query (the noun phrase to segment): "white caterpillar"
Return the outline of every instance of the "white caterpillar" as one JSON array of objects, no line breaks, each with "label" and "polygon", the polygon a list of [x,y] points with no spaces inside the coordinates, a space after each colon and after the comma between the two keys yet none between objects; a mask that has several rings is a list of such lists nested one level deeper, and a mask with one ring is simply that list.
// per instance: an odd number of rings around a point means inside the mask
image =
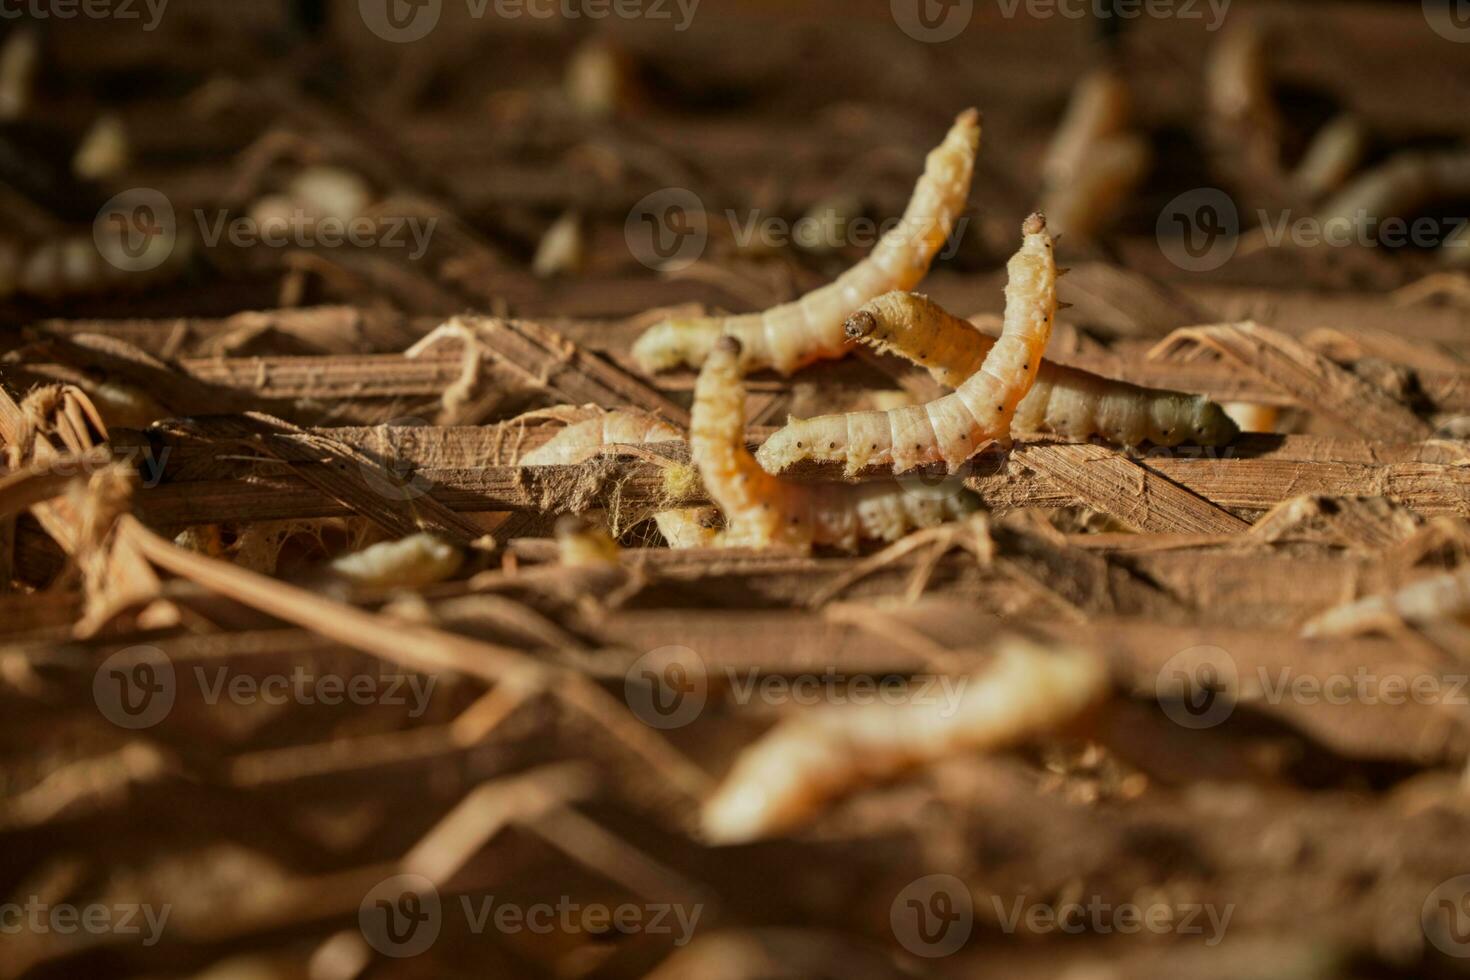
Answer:
[{"label": "white caterpillar", "polygon": [[418,533],[397,540],[380,542],[361,550],[336,557],[329,564],[331,574],[356,586],[367,587],[416,589],[438,582],[453,576],[462,565],[463,555],[460,549],[444,539],[430,533]]},{"label": "white caterpillar", "polygon": [[943,461],[951,472],[992,441],[1008,439],[1015,409],[1033,384],[1049,339],[1056,307],[1056,269],[1053,244],[1043,215],[1030,215],[1023,225],[1023,245],[1009,262],[1003,333],[986,356],[980,368],[951,393],[926,404],[880,412],[858,412],[790,422],[762,445],[759,456],[760,464],[774,474],[803,459],[842,460],[850,475],[871,464],[888,464],[898,474],[928,463]]},{"label": "white caterpillar", "polygon": [[[655,416],[634,411],[605,411],[594,417],[566,426],[550,440],[520,458],[520,465],[570,465],[584,461],[609,445],[684,441],[683,433]],[[655,522],[670,547],[678,549],[711,546],[717,533],[715,516],[709,507],[669,509],[655,514]]]},{"label": "white caterpillar", "polygon": [[[1146,440],[1158,446],[1174,446],[1186,442],[1207,446],[1225,445],[1237,435],[1239,430],[1219,405],[1203,396],[1139,386],[1043,360],[1031,389],[1020,402],[1012,421],[1012,432],[1051,433],[1079,440],[1098,435],[1120,445],[1137,446]],[[894,291],[869,303],[850,318],[846,328],[849,338],[875,349],[895,354],[928,369],[937,382],[956,389],[979,370],[996,341],[922,295]]]},{"label": "white caterpillar", "polygon": [[819,543],[852,550],[861,539],[895,540],[915,527],[931,527],[973,511],[978,505],[967,491],[926,495],[891,482],[860,484],[794,484],[764,471],[744,445],[745,392],[741,373],[738,340],[724,336],[717,341],[697,379],[691,429],[691,453],[707,491],[726,517],[726,528],[716,541],[720,546],[760,548],[778,546],[804,551]]},{"label": "white caterpillar", "polygon": [[955,753],[998,748],[1059,726],[1077,716],[1105,695],[1109,678],[1105,662],[1095,654],[1072,650],[1050,652],[1017,640],[1004,645],[988,668],[972,675],[947,678],[954,686],[930,685],[950,695],[895,704],[833,705],[806,710],[782,722],[742,753],[724,782],[704,805],[701,818],[705,837],[720,844],[745,842],[790,830],[814,817],[829,800],[917,766]]},{"label": "white caterpillar", "polygon": [[1131,114],[1131,98],[1125,82],[1114,69],[1104,68],[1085,75],[1075,87],[1065,116],[1052,141],[1042,164],[1044,187],[1041,210],[1047,214],[1054,234],[1091,238],[1112,218],[1134,187],[1145,177],[1153,155],[1146,139],[1128,131]]},{"label": "white caterpillar", "polygon": [[651,327],[635,343],[632,351],[642,367],[650,372],[686,365],[696,368],[703,363],[719,336],[733,336],[740,342],[743,371],[772,368],[786,375],[815,360],[841,357],[848,348],[842,324],[863,302],[892,289],[911,289],[923,278],[935,254],[951,232],[967,198],[980,138],[979,114],[972,108],[960,114],[942,143],[931,152],[898,227],[884,237],[868,257],[833,282],[796,300],[759,313],[736,316],[665,320]]}]

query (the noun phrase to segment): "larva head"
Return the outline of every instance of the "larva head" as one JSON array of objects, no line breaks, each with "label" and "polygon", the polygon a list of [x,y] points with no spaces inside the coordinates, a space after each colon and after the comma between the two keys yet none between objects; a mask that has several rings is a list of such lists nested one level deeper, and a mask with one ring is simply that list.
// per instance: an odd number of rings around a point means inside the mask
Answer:
[{"label": "larva head", "polygon": [[1203,446],[1222,446],[1230,443],[1240,432],[1238,425],[1228,416],[1219,404],[1201,396],[1196,403],[1190,439]]},{"label": "larva head", "polygon": [[1046,230],[1046,220],[1044,214],[1038,211],[1032,213],[1023,221],[1022,230],[1024,236],[1042,235]]},{"label": "larva head", "polygon": [[860,309],[847,320],[844,326],[845,334],[849,340],[858,340],[871,334],[878,327],[878,321],[872,313],[865,309]]},{"label": "larva head", "polygon": [[665,319],[647,329],[633,344],[632,353],[642,369],[650,373],[667,370],[682,366],[698,367],[702,365],[720,334],[720,322],[712,318]]}]

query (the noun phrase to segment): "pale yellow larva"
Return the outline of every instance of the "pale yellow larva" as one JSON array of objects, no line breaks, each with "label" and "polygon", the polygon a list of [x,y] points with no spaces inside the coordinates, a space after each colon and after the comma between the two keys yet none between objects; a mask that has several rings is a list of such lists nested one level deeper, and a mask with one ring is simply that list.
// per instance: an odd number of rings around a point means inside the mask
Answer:
[{"label": "pale yellow larva", "polygon": [[951,232],[966,202],[980,138],[979,115],[973,108],[960,114],[942,143],[931,152],[899,225],[883,237],[870,255],[833,282],[794,301],[761,312],[737,316],[665,320],[646,330],[632,349],[641,367],[650,372],[686,365],[696,368],[703,363],[719,336],[733,336],[740,342],[743,371],[772,368],[786,375],[812,361],[841,357],[848,349],[842,323],[865,301],[890,290],[911,288],[922,279],[936,253]]},{"label": "pale yellow larva", "polygon": [[[1043,360],[1032,387],[1019,404],[1011,424],[1012,432],[1056,434],[1077,440],[1097,435],[1123,446],[1137,446],[1146,441],[1169,448],[1187,442],[1204,446],[1225,445],[1238,434],[1238,428],[1219,405],[1203,396],[1134,385]],[[869,303],[850,318],[846,328],[850,339],[878,350],[895,354],[924,367],[940,383],[955,389],[979,371],[995,340],[922,295],[894,291]]]},{"label": "pale yellow larva", "polygon": [[1377,223],[1391,217],[1408,218],[1432,202],[1470,197],[1470,149],[1436,151],[1405,151],[1395,155],[1382,164],[1359,175],[1323,205],[1318,217],[1324,236],[1337,236],[1362,225],[1375,234]]},{"label": "pale yellow larva", "polygon": [[[566,426],[548,441],[519,458],[519,465],[569,465],[581,462],[597,454],[603,447],[613,445],[631,445],[671,441],[684,441],[684,435],[679,430],[653,415],[633,411],[622,410],[602,412],[591,418]],[[705,547],[712,544],[717,530],[710,507],[672,509],[656,513],[653,519],[670,547],[678,549]]]},{"label": "pale yellow larva", "polygon": [[915,689],[915,697],[898,703],[836,704],[809,709],[784,720],[738,757],[730,773],[702,807],[701,822],[705,837],[717,844],[735,844],[790,831],[809,821],[832,799],[952,754],[1003,747],[1066,724],[1104,697],[1108,689],[1108,670],[1101,656],[1078,650],[1049,651],[1021,641],[1004,642],[992,663],[974,674],[940,678]]},{"label": "pale yellow larva", "polygon": [[880,412],[858,412],[790,422],[766,441],[758,454],[761,465],[774,474],[804,459],[843,461],[850,475],[869,465],[890,465],[896,474],[930,463],[943,461],[951,472],[991,442],[1009,438],[1012,417],[1037,375],[1057,308],[1054,244],[1040,213],[1029,216],[1023,225],[1023,244],[1009,262],[1003,331],[978,370],[951,393],[926,404]]},{"label": "pale yellow larva", "polygon": [[329,563],[330,573],[335,577],[361,587],[415,589],[439,582],[452,576],[461,566],[464,554],[455,545],[433,534],[419,533],[396,540],[379,542],[364,549],[339,556]]},{"label": "pale yellow larva", "polygon": [[1107,67],[1088,73],[1075,86],[1065,114],[1042,161],[1043,190],[1041,207],[1055,236],[1068,235],[1086,239],[1095,236],[1114,215],[1133,188],[1145,177],[1153,156],[1147,140],[1128,131],[1131,114],[1131,98],[1126,83],[1115,69]]},{"label": "pale yellow larva", "polygon": [[697,380],[691,427],[691,453],[708,494],[725,516],[726,526],[716,543],[728,547],[782,547],[805,551],[814,545],[829,545],[852,550],[862,540],[894,541],[913,528],[932,527],[974,511],[978,504],[968,491],[928,492],[887,481],[857,485],[792,483],[766,472],[746,449],[744,435],[744,394],[737,339],[722,336],[713,348]]}]

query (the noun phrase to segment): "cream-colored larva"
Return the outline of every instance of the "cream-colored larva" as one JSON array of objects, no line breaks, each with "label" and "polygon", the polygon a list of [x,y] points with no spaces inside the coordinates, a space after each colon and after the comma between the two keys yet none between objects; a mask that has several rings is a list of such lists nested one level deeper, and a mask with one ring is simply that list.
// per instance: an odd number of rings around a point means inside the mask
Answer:
[{"label": "cream-colored larva", "polygon": [[1127,86],[1116,70],[1109,67],[1088,72],[1074,87],[1066,111],[1047,149],[1041,165],[1041,176],[1046,184],[1064,184],[1072,181],[1092,163],[1089,158],[1091,149],[1103,140],[1121,133],[1127,128],[1131,115],[1131,98]]},{"label": "cream-colored larva", "polygon": [[1337,190],[1357,168],[1367,148],[1368,138],[1367,128],[1361,118],[1351,113],[1342,113],[1330,121],[1315,134],[1291,176],[1291,183],[1298,194],[1309,200],[1316,200]]},{"label": "cream-colored larva", "polygon": [[539,278],[548,278],[575,273],[581,268],[585,259],[586,245],[580,217],[574,211],[568,211],[553,223],[542,236],[532,262],[532,273]]},{"label": "cream-colored larva", "polygon": [[1120,134],[1100,141],[1091,146],[1086,165],[1071,181],[1047,187],[1041,198],[1041,209],[1046,214],[1055,234],[1084,239],[1094,239],[1118,213],[1134,189],[1144,180],[1152,164],[1152,152],[1147,140],[1135,134]]},{"label": "cream-colored larva", "polygon": [[[593,417],[567,426],[545,443],[519,458],[519,465],[570,465],[584,461],[611,445],[631,445],[684,440],[683,433],[655,416],[645,413],[624,410],[603,412]],[[655,514],[655,522],[670,547],[679,549],[711,546],[717,532],[711,509],[702,507],[672,509]]]},{"label": "cream-colored larva", "polygon": [[73,157],[72,169],[75,176],[84,180],[102,180],[115,176],[126,167],[129,159],[129,147],[126,128],[120,117],[109,114],[99,118],[84,137]]},{"label": "cream-colored larva", "polygon": [[1013,414],[1035,379],[1050,335],[1057,304],[1054,247],[1043,215],[1030,215],[1023,224],[1023,245],[1009,262],[1003,331],[978,370],[951,393],[926,404],[882,412],[858,412],[789,422],[762,445],[758,461],[774,474],[804,459],[843,461],[850,475],[869,465],[890,465],[896,474],[930,463],[944,461],[950,472],[991,442],[1008,438]]},{"label": "cream-colored larva", "polygon": [[1316,616],[1304,625],[1302,635],[1308,637],[1337,637],[1355,635],[1377,628],[1392,627],[1404,622],[1420,624],[1449,619],[1463,619],[1470,615],[1470,569],[1461,569],[1432,576],[1409,584],[1391,593],[1365,597],[1328,610]]},{"label": "cream-colored larva", "polygon": [[555,532],[560,564],[569,567],[593,567],[619,564],[620,548],[605,528],[578,515],[566,515],[557,522]]},{"label": "cream-colored larva", "polygon": [[852,550],[863,539],[893,541],[914,528],[932,527],[974,511],[978,505],[970,493],[956,486],[953,492],[927,492],[888,481],[857,485],[791,483],[763,470],[746,448],[744,436],[745,393],[741,373],[738,341],[731,336],[718,339],[697,380],[691,427],[691,453],[708,494],[725,516],[726,526],[716,543],[728,547],[782,547],[805,551],[814,545],[829,545]]},{"label": "cream-colored larva", "polygon": [[1349,183],[1323,206],[1317,217],[1325,235],[1338,234],[1329,226],[1355,228],[1364,222],[1380,222],[1389,217],[1409,217],[1434,202],[1470,197],[1470,150],[1457,149],[1445,151],[1405,151],[1397,154],[1379,166],[1363,173]]},{"label": "cream-colored larva", "polygon": [[967,198],[980,136],[979,114],[971,108],[960,114],[942,143],[930,153],[899,225],[884,236],[868,257],[834,281],[794,301],[757,313],[735,316],[666,320],[654,325],[637,340],[632,351],[642,367],[651,372],[686,365],[696,368],[703,363],[719,336],[732,336],[740,342],[744,372],[771,367],[785,375],[815,360],[841,357],[848,349],[842,323],[865,301],[890,290],[912,288],[924,277],[933,258],[954,227]]},{"label": "cream-colored larva", "polygon": [[361,587],[415,589],[445,580],[457,572],[462,564],[463,554],[458,547],[433,534],[418,533],[397,540],[380,542],[364,549],[334,558],[327,566],[333,576]]},{"label": "cream-colored larva", "polygon": [[716,844],[735,844],[790,831],[815,817],[830,800],[915,767],[960,752],[996,749],[1066,724],[1104,697],[1108,688],[1108,670],[1101,656],[1078,650],[1049,651],[1015,639],[1003,644],[992,663],[975,674],[939,678],[937,683],[913,687],[913,697],[904,702],[823,706],[803,711],[783,721],[741,754],[727,777],[701,809],[703,835]]},{"label": "cream-colored larva", "polygon": [[1067,110],[1042,162],[1043,190],[1041,207],[1054,234],[1091,238],[1112,218],[1132,190],[1146,175],[1152,159],[1151,147],[1143,137],[1127,132],[1131,114],[1131,97],[1122,77],[1112,68],[1101,68],[1084,76],[1076,85]]},{"label": "cream-colored larva", "polygon": [[[1139,386],[1043,360],[1032,387],[1019,404],[1010,426],[1013,432],[1050,433],[1081,440],[1097,435],[1123,446],[1137,446],[1147,441],[1159,446],[1173,446],[1188,442],[1206,446],[1226,445],[1239,431],[1220,405],[1203,396]],[[847,322],[847,333],[855,341],[902,357],[926,368],[938,382],[956,389],[979,370],[996,341],[927,298],[913,293],[893,292],[868,303]]]},{"label": "cream-colored larva", "polygon": [[30,108],[35,77],[41,61],[41,46],[39,33],[31,27],[19,27],[10,31],[0,49],[0,120],[7,121],[18,119]]},{"label": "cream-colored larva", "polygon": [[1215,137],[1233,153],[1240,153],[1256,173],[1274,175],[1279,167],[1279,151],[1282,122],[1272,89],[1264,35],[1258,23],[1247,20],[1226,30],[1211,52],[1206,68],[1206,94],[1209,113],[1217,132]]}]

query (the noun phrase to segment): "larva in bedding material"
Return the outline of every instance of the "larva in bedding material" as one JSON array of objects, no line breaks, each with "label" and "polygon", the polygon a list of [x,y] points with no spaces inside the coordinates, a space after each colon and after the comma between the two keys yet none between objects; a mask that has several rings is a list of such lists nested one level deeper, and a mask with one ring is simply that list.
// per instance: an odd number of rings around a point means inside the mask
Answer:
[{"label": "larva in bedding material", "polygon": [[432,533],[418,533],[396,540],[379,542],[361,550],[336,557],[328,564],[332,575],[360,587],[416,589],[445,580],[455,574],[462,564],[463,554],[458,547]]},{"label": "larva in bedding material", "polygon": [[1101,656],[1078,650],[1048,651],[1018,640],[1004,644],[986,670],[939,680],[952,682],[926,685],[933,697],[903,702],[821,706],[801,712],[780,723],[738,757],[727,778],[702,807],[701,822],[705,838],[721,845],[745,842],[792,830],[816,816],[829,800],[954,753],[993,749],[1014,743],[1069,722],[1107,694],[1108,670]]},{"label": "larva in bedding material", "polygon": [[1053,234],[1092,238],[1115,214],[1124,200],[1145,176],[1153,158],[1149,142],[1141,136],[1127,131],[1131,114],[1131,98],[1123,78],[1112,68],[1103,68],[1087,74],[1077,83],[1065,114],[1042,162],[1043,189],[1041,209],[1048,217]]},{"label": "larva in bedding material", "polygon": [[834,281],[794,301],[761,312],[737,316],[665,320],[648,329],[633,346],[634,356],[649,373],[685,365],[696,367],[702,364],[720,335],[733,336],[740,342],[744,372],[771,367],[785,375],[815,360],[841,357],[848,349],[842,324],[865,301],[892,289],[910,289],[919,282],[965,206],[980,138],[979,114],[972,108],[960,114],[942,143],[931,152],[898,227],[885,234],[869,256]]},{"label": "larva in bedding material", "polygon": [[804,551],[819,543],[853,550],[861,539],[893,541],[914,528],[931,527],[971,512],[978,506],[969,491],[932,495],[915,492],[893,482],[860,484],[797,484],[765,472],[746,448],[744,437],[745,392],[741,373],[738,340],[724,336],[717,341],[696,382],[691,431],[691,453],[707,492],[726,517],[726,528],[716,541],[721,546],[758,548],[780,546]]},{"label": "larva in bedding material", "polygon": [[1380,222],[1389,217],[1407,218],[1434,202],[1470,197],[1470,150],[1459,149],[1440,151],[1405,151],[1395,155],[1382,164],[1361,174],[1346,185],[1324,205],[1318,217],[1325,234],[1335,234],[1328,228],[1329,224],[1355,227],[1365,220]]},{"label": "larva in bedding material", "polygon": [[942,460],[951,472],[990,442],[1007,439],[1016,407],[1032,386],[1051,332],[1056,306],[1056,271],[1053,243],[1042,214],[1036,213],[1024,220],[1022,246],[1009,262],[1003,331],[978,369],[953,392],[924,405],[900,408],[884,412],[859,412],[792,421],[771,436],[761,448],[758,461],[767,470],[775,474],[804,459],[842,460],[849,475],[871,464],[890,465],[896,474]]},{"label": "larva in bedding material", "polygon": [[[634,411],[606,411],[597,416],[566,426],[548,441],[520,458],[520,465],[568,465],[583,462],[608,445],[684,441],[683,433],[655,416]],[[701,507],[672,509],[655,514],[655,522],[669,546],[676,549],[703,547],[711,545],[717,532],[711,509]]]},{"label": "larva in bedding material", "polygon": [[[1157,446],[1171,447],[1187,442],[1205,446],[1226,445],[1239,431],[1220,405],[1203,396],[1134,385],[1043,360],[1031,389],[1019,403],[1011,427],[1014,432],[1049,433],[1080,440],[1096,435],[1123,446],[1138,446],[1146,440]],[[927,369],[937,382],[956,389],[979,370],[996,341],[922,295],[894,291],[869,303],[849,319],[846,329],[850,338],[880,351],[893,353]]]},{"label": "larva in bedding material", "polygon": [[18,295],[51,298],[102,292],[160,281],[178,274],[189,259],[191,240],[181,233],[176,236],[154,238],[145,247],[152,252],[168,249],[159,262],[148,268],[128,265],[137,257],[118,253],[104,255],[91,234],[68,235],[36,241],[0,241],[0,297]]}]

